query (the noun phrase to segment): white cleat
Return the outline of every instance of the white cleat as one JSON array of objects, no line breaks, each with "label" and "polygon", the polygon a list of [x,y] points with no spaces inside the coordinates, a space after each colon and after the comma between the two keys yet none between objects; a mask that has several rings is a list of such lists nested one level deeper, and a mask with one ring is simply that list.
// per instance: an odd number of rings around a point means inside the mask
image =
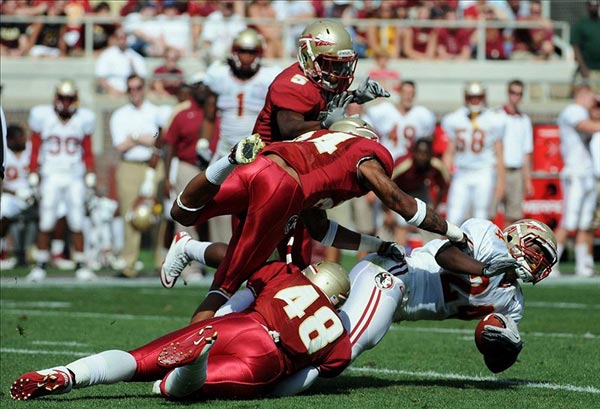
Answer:
[{"label": "white cleat", "polygon": [[261,150],[265,147],[265,143],[261,139],[259,134],[256,133],[239,141],[232,149],[228,159],[230,163],[239,165],[253,162],[256,158]]},{"label": "white cleat", "polygon": [[57,268],[61,270],[74,270],[76,266],[76,263],[72,260],[66,258],[61,255],[55,255],[53,256],[52,257],[52,264]]},{"label": "white cleat", "polygon": [[0,270],[5,271],[11,270],[15,268],[17,264],[17,259],[14,257],[10,257],[8,258],[0,259]]},{"label": "white cleat", "polygon": [[24,279],[28,282],[40,282],[44,280],[46,278],[47,274],[46,270],[40,267],[36,266],[31,270],[31,271]]},{"label": "white cleat", "polygon": [[75,271],[75,276],[78,281],[94,281],[98,279],[97,275],[89,268],[87,267],[82,267]]},{"label": "white cleat", "polygon": [[190,236],[187,232],[183,231],[176,234],[168,251],[162,266],[160,276],[161,284],[166,288],[172,288],[183,271],[191,261],[185,252],[185,244],[191,240]]}]

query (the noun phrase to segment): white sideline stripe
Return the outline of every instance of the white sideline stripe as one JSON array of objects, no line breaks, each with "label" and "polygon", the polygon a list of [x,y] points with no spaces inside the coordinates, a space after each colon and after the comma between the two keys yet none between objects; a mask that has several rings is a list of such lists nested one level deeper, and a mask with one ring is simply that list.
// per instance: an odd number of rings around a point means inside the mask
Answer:
[{"label": "white sideline stripe", "polygon": [[48,341],[32,341],[31,343],[34,345],[47,345],[68,346],[89,346],[89,344],[77,342],[68,342]]},{"label": "white sideline stripe", "polygon": [[86,356],[94,354],[93,352],[67,351],[67,350],[58,351],[42,350],[19,349],[8,348],[0,348],[0,353],[26,354],[29,355],[49,355],[72,356]]},{"label": "white sideline stripe", "polygon": [[8,300],[4,299],[0,301],[0,306],[7,308],[27,307],[40,308],[70,308],[72,304],[69,302],[61,302],[39,301],[31,301],[33,302],[22,301]]},{"label": "white sideline stripe", "polygon": [[[474,329],[441,328],[431,327],[412,327],[397,325],[392,325],[389,330],[396,331],[401,331],[424,332],[435,333],[458,334],[468,334],[473,335]],[[528,332],[521,332],[521,335],[527,336],[565,338],[572,338],[595,339],[600,338],[600,335],[593,334],[588,332],[583,334],[565,333]]]},{"label": "white sideline stripe", "polygon": [[600,304],[593,304],[571,303],[564,303],[557,302],[559,303],[543,302],[525,302],[525,305],[528,309],[529,307],[542,308],[569,309],[584,309],[582,310],[596,309],[600,310]]},{"label": "white sideline stripe", "polygon": [[579,386],[575,385],[525,381],[514,379],[499,379],[495,377],[487,376],[474,376],[451,373],[441,373],[430,371],[420,372],[400,370],[382,369],[363,367],[349,367],[348,370],[356,372],[365,372],[389,375],[404,375],[416,377],[439,379],[457,380],[481,382],[493,382],[499,384],[513,386],[519,386],[531,388],[558,390],[596,394],[600,394],[600,389],[592,386]]},{"label": "white sideline stripe", "polygon": [[[155,321],[174,321],[178,320],[185,321],[189,320],[189,317],[169,315],[168,316],[152,315],[114,314],[102,313],[80,312],[69,312],[69,317],[83,318],[106,319],[140,320]],[[397,325],[391,325],[390,331],[405,331],[435,333],[450,334],[467,334],[472,335],[474,330],[470,329],[445,328],[427,327],[413,327]],[[566,333],[522,332],[521,334],[525,336],[565,338],[599,339],[600,335],[589,333],[582,334]],[[60,311],[51,311],[29,310],[3,308],[0,314],[15,315],[50,316],[64,317],[65,313]]]}]

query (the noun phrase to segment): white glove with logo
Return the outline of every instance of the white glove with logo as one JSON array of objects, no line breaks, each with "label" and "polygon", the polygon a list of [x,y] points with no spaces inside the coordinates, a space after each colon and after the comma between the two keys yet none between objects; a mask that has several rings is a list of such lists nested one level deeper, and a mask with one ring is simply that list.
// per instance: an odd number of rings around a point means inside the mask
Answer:
[{"label": "white glove with logo", "polygon": [[390,93],[383,88],[377,81],[371,80],[368,76],[358,87],[353,93],[353,102],[360,104],[363,104],[372,100],[379,97],[390,97]]},{"label": "white glove with logo", "polygon": [[518,353],[522,350],[523,344],[516,323],[509,317],[496,313],[497,318],[504,322],[506,328],[503,328],[491,325],[485,325],[482,334],[483,339],[492,344],[495,344],[503,350],[510,353]]},{"label": "white glove with logo", "polygon": [[509,272],[514,270],[519,267],[519,263],[513,258],[509,256],[505,256],[507,257],[502,257],[495,260],[486,264],[482,271],[482,275],[485,277],[491,277]]},{"label": "white glove with logo", "polygon": [[335,95],[327,105],[327,111],[321,112],[321,126],[323,129],[327,129],[334,123],[346,117],[345,111],[347,106],[349,105],[353,98],[353,95],[346,92],[342,92],[342,93]]},{"label": "white glove with logo", "polygon": [[384,242],[382,244],[377,252],[378,255],[388,257],[396,261],[404,261],[406,254],[405,248],[397,243],[393,242]]},{"label": "white glove with logo", "polygon": [[140,187],[139,195],[143,197],[154,197],[154,183],[155,169],[148,167],[145,172],[144,180]]},{"label": "white glove with logo", "polygon": [[33,204],[34,200],[35,200],[34,193],[33,189],[26,187],[25,187],[15,191],[15,196],[19,199],[25,202],[29,205]]}]

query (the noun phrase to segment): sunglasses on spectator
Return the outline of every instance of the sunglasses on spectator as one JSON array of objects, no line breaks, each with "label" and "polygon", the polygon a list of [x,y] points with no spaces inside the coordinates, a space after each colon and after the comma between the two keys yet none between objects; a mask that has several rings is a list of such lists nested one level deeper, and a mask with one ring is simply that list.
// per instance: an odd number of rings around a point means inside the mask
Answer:
[{"label": "sunglasses on spectator", "polygon": [[127,92],[135,91],[139,91],[143,90],[144,86],[142,85],[137,85],[139,86],[129,87],[127,88]]},{"label": "sunglasses on spectator", "polygon": [[509,94],[521,96],[523,95],[523,92],[511,90],[509,90]]}]

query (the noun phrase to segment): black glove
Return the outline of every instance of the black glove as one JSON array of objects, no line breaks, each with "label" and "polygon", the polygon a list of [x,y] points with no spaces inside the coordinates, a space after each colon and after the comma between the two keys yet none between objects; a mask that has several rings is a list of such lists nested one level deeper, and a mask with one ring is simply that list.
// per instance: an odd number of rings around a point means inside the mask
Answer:
[{"label": "black glove", "polygon": [[519,263],[513,258],[509,256],[505,256],[507,257],[502,257],[495,260],[486,264],[482,270],[482,275],[485,277],[491,277],[513,271],[518,267],[519,267]]},{"label": "black glove", "polygon": [[321,126],[323,129],[327,129],[334,123],[346,117],[345,112],[347,106],[349,105],[353,98],[353,96],[347,92],[343,92],[335,95],[327,105],[327,111],[321,112],[320,118],[321,122]]},{"label": "black glove", "polygon": [[363,104],[372,100],[379,97],[390,97],[390,93],[383,88],[377,81],[371,80],[368,76],[358,87],[358,88],[352,92],[354,97],[353,101],[359,104]]},{"label": "black glove", "polygon": [[396,261],[404,261],[406,254],[405,248],[397,243],[393,242],[383,242],[377,252],[378,255],[390,258]]}]

